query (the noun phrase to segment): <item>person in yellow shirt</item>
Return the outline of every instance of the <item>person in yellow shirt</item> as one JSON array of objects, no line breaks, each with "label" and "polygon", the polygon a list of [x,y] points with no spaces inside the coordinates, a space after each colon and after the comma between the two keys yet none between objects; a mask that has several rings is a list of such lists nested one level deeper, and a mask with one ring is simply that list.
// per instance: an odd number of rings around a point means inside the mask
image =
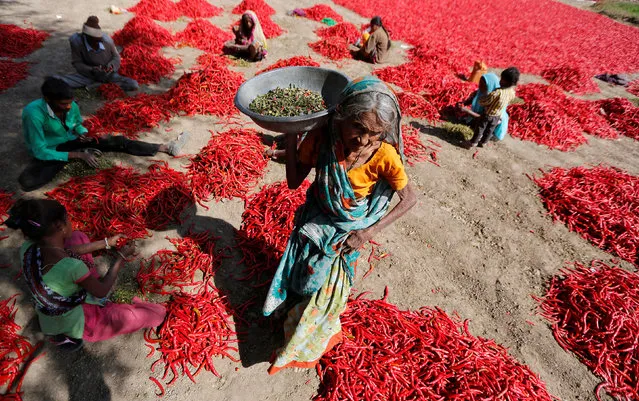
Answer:
[{"label": "person in yellow shirt", "polygon": [[[263,309],[263,315],[288,312],[288,318],[284,325],[286,345],[277,351],[268,373],[273,374],[285,368],[314,368],[321,356],[341,340],[340,314],[344,311],[354,277],[354,271],[361,247],[386,227],[405,214],[417,201],[404,166],[403,144],[401,137],[401,115],[397,99],[387,85],[374,76],[367,76],[350,83],[341,94],[337,109],[327,126],[309,133],[297,148],[296,134],[288,134],[286,154],[286,174],[289,188],[298,188],[315,167],[315,181],[308,191],[306,202],[299,210],[295,226],[272,282]],[[395,193],[400,199],[395,207],[390,208],[390,202]]]}]

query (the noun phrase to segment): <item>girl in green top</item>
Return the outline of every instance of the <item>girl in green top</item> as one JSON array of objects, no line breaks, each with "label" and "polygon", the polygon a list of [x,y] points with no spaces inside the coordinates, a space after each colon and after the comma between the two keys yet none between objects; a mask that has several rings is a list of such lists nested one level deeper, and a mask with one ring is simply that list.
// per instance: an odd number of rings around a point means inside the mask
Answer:
[{"label": "girl in green top", "polygon": [[85,234],[73,230],[64,207],[57,200],[21,200],[10,210],[10,217],[5,224],[12,228],[19,228],[27,238],[20,251],[22,259],[22,272],[34,301],[41,329],[45,334],[54,336],[53,342],[70,349],[78,349],[82,344],[83,339],[91,342],[105,340],[120,334],[130,333],[143,328],[155,327],[161,324],[166,314],[165,306],[136,301],[132,305],[107,302],[103,304],[97,300],[106,297],[112,288],[126,257],[132,255],[135,249],[131,245],[116,251],[117,259],[104,277],[100,277],[93,267],[93,259],[91,253],[103,249],[111,249],[122,236],[118,235],[91,243]]}]

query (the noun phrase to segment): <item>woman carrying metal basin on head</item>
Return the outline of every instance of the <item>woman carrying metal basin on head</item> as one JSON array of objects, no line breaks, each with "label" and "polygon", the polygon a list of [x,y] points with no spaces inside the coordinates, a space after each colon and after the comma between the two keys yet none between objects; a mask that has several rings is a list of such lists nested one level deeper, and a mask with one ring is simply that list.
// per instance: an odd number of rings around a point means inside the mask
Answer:
[{"label": "woman carrying metal basin on head", "polygon": [[[341,340],[340,314],[344,311],[353,281],[360,248],[384,228],[406,213],[417,201],[405,170],[401,132],[401,116],[398,103],[392,91],[379,79],[369,76],[351,82],[341,93],[337,106],[327,125],[310,132],[297,149],[296,134],[287,134],[286,167],[287,180],[290,188],[297,188],[315,167],[315,181],[308,191],[306,203],[298,210],[296,224],[271,285],[263,310],[264,315],[269,316],[276,310],[289,313],[284,326],[285,344],[276,354],[269,371],[271,375],[285,368],[313,368],[322,356]],[[396,192],[401,200],[390,210],[390,202]]]}]

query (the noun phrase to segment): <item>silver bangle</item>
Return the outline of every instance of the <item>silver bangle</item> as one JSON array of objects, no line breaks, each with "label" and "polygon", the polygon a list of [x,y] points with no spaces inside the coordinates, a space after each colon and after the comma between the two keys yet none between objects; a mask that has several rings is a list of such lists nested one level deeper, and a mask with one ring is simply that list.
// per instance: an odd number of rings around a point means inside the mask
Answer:
[{"label": "silver bangle", "polygon": [[111,249],[111,247],[108,242],[108,240],[105,236],[104,240],[105,242],[105,249],[107,250]]}]

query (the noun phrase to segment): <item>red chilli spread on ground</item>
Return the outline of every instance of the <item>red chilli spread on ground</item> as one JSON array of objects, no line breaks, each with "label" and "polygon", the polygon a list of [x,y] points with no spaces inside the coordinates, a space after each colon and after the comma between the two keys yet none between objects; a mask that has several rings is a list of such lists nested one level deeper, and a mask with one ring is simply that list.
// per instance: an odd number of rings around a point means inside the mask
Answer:
[{"label": "red chilli spread on ground", "polygon": [[627,87],[626,90],[630,93],[636,96],[639,96],[639,80],[635,80],[631,82],[630,82]]},{"label": "red chilli spread on ground", "polygon": [[295,212],[306,201],[306,193],[311,183],[305,180],[300,187],[294,190],[289,189],[286,182],[279,182],[264,186],[259,192],[249,197],[245,202],[245,209],[242,215],[242,223],[236,237],[237,246],[243,254],[242,263],[246,266],[245,275],[241,280],[250,280],[254,282],[254,286],[257,287],[269,284],[283,254],[294,226]]},{"label": "red chilli spread on ground", "polygon": [[3,394],[12,391],[16,392],[12,394],[7,394],[0,397],[3,400],[20,399],[21,389],[23,380],[28,368],[35,360],[34,356],[43,343],[32,345],[27,338],[18,333],[21,328],[15,321],[15,316],[17,311],[16,304],[16,300],[17,294],[0,302],[0,388],[4,388]]},{"label": "red chilli spread on ground", "polygon": [[347,39],[348,43],[354,43],[361,35],[360,31],[354,24],[347,22],[343,22],[331,27],[327,27],[316,30],[317,35],[322,38],[328,38],[337,36],[342,37]]},{"label": "red chilli spread on ground", "polygon": [[150,18],[146,16],[136,16],[124,25],[123,29],[115,32],[112,38],[117,45],[124,46],[135,44],[152,48],[157,48],[174,45],[174,40],[172,34],[166,29],[156,23]]},{"label": "red chilli spread on ground", "polygon": [[508,354],[506,349],[493,341],[471,335],[466,321],[450,317],[441,309],[424,307],[417,311],[403,311],[386,301],[386,296],[380,300],[368,300],[360,296],[354,299],[350,299],[346,310],[341,316],[343,341],[322,357],[317,369],[320,380],[320,390],[314,401],[343,400],[461,400],[484,399],[528,401],[550,401],[555,400],[547,391],[543,382],[526,366],[518,362]]},{"label": "red chilli spread on ground", "polygon": [[[603,138],[612,139],[616,138],[620,135],[613,127],[602,112],[602,105],[607,104],[615,100],[593,101],[581,100],[564,94],[558,87],[539,84],[528,84],[517,87],[516,92],[525,102],[524,104],[516,104],[509,107],[511,130],[513,136],[525,140],[529,140],[547,146],[552,149],[558,149],[564,151],[573,150],[580,145],[587,142],[583,132]],[[626,116],[620,119],[625,120]]]},{"label": "red chilli spread on ground", "polygon": [[417,118],[421,118],[433,121],[439,120],[440,116],[439,112],[436,107],[429,102],[421,95],[416,94],[412,92],[401,92],[396,95],[401,108],[402,115]]},{"label": "red chilli spread on ground", "polygon": [[[373,73],[385,82],[395,84],[405,91],[410,91],[416,93],[424,92],[434,81],[425,80],[425,75],[431,76],[428,72],[430,66],[423,62],[419,61],[413,61],[397,66],[391,66],[375,70]],[[451,73],[448,71],[447,75]]]},{"label": "red chilli spread on ground", "polygon": [[235,197],[245,199],[247,192],[263,177],[267,162],[259,132],[251,129],[231,129],[218,134],[213,134],[207,145],[196,155],[190,159],[190,163],[187,167],[187,175],[190,181],[193,194],[198,201],[208,201],[211,197],[217,200],[226,199],[231,199]]},{"label": "red chilli spread on ground", "polygon": [[167,94],[172,111],[188,115],[205,114],[220,116],[231,116],[239,113],[234,104],[234,95],[245,80],[241,73],[229,70],[223,63],[217,63],[211,58],[207,60],[202,58],[202,62],[211,61],[209,65],[204,68],[184,74]]},{"label": "red chilli spread on ground", "polygon": [[160,51],[137,45],[131,45],[123,49],[120,73],[137,81],[141,84],[158,83],[162,78],[171,76],[175,71],[175,64],[179,63],[181,59],[173,58],[170,59],[163,56]]},{"label": "red chilli spread on ground", "polygon": [[375,70],[374,74],[384,81],[398,86],[406,92],[398,96],[402,106],[408,114],[419,118],[438,119],[439,115],[446,109],[465,99],[477,89],[477,85],[473,83],[462,81],[457,75],[458,68],[454,62],[443,56],[435,57],[431,56],[431,50],[422,47],[412,52],[413,61],[399,66],[387,67]]},{"label": "red chilli spread on ground", "polygon": [[[604,16],[550,0],[537,0],[524,9],[518,3],[507,0],[494,0],[490,6],[500,10],[499,14],[486,15],[485,2],[481,0],[461,0],[453,2],[441,0],[420,2],[418,12],[414,0],[335,0],[336,4],[347,7],[363,16],[382,15],[384,24],[390,30],[393,40],[402,40],[412,45],[427,43],[439,54],[449,56],[470,68],[479,54],[489,67],[505,68],[512,65],[516,66],[524,73],[539,74],[549,66],[579,66],[588,81],[596,74],[607,71],[624,72],[639,71],[639,31],[634,27],[625,25]],[[468,21],[481,21],[482,25],[469,28]],[[445,15],[447,18],[423,18],[427,15]]]},{"label": "red chilli spread on ground", "polygon": [[[0,190],[0,232],[5,231],[4,227],[1,227],[4,223],[7,217],[8,217],[8,213],[10,209],[14,204],[13,197],[14,193],[1,189]],[[0,240],[6,239],[8,236],[0,236]]]},{"label": "red chilli spread on ground", "polygon": [[639,107],[635,106],[632,102],[624,98],[613,98],[611,99],[606,99],[596,102],[601,108],[605,114],[605,118],[609,121],[610,125],[624,135],[639,141]]},{"label": "red chilli spread on ground", "polygon": [[478,87],[474,84],[462,81],[457,75],[456,69],[451,61],[444,58],[422,60],[414,56],[415,60],[398,66],[387,67],[373,71],[383,81],[394,84],[406,91],[422,95],[438,109],[452,105],[459,101],[463,101],[470,93]]},{"label": "red chilli spread on ground", "polygon": [[132,168],[117,167],[102,170],[94,176],[74,177],[46,195],[60,202],[66,208],[75,229],[85,232],[89,237],[95,239],[122,233],[128,238],[134,239],[143,238],[149,235],[147,228],[156,230],[165,228],[170,224],[179,223],[181,212],[194,203],[190,191],[186,186],[187,179],[185,175],[167,167],[166,163],[150,165],[148,173],[141,174]]},{"label": "red chilli spread on ground", "polygon": [[425,94],[425,98],[438,110],[443,111],[448,108],[453,107],[456,103],[469,97],[478,88],[476,84],[460,80],[461,79],[453,79],[442,82],[442,87],[438,91],[431,94]]},{"label": "red chilli spread on ground", "polygon": [[49,33],[43,31],[27,28],[22,28],[18,26],[10,24],[0,24],[0,53],[0,57],[18,58],[22,58],[27,56],[42,46],[43,41],[49,37]]},{"label": "red chilli spread on ground", "polygon": [[579,68],[570,66],[561,66],[546,69],[542,71],[541,76],[549,82],[558,86],[568,92],[575,94],[597,93],[601,92],[591,75],[587,73]]},{"label": "red chilli spread on ground", "polygon": [[203,19],[195,19],[188,23],[184,30],[175,34],[174,38],[178,43],[181,48],[187,46],[197,48],[206,52],[221,53],[223,45],[225,42],[234,38],[232,33],[228,31],[224,31],[207,20]]},{"label": "red chilli spread on ground", "polygon": [[170,0],[142,0],[131,8],[128,9],[129,12],[135,13],[140,16],[146,16],[155,20],[164,21],[176,21],[182,14],[176,3]]},{"label": "red chilli spread on ground", "polygon": [[408,164],[412,166],[416,163],[427,161],[439,167],[437,154],[441,147],[438,143],[431,141],[432,145],[426,145],[421,141],[418,129],[410,125],[402,125],[402,137],[404,145],[404,153]]},{"label": "red chilli spread on ground", "polygon": [[158,396],[163,396],[164,390],[163,381],[168,386],[173,385],[180,376],[187,376],[194,384],[196,376],[204,369],[219,377],[213,362],[213,357],[224,357],[236,362],[240,361],[230,354],[238,351],[235,345],[238,341],[236,333],[233,327],[230,302],[209,284],[205,284],[195,295],[181,292],[173,294],[171,300],[166,304],[167,310],[167,316],[159,331],[159,338],[155,338],[155,328],[145,331],[144,336],[150,351],[147,357],[153,357],[157,349],[160,354],[159,358],[150,366],[153,374],[157,366],[162,365],[161,378],[149,377],[159,388]]},{"label": "red chilli spread on ground", "polygon": [[281,59],[276,62],[270,66],[257,72],[256,75],[279,68],[294,66],[309,66],[318,67],[321,65],[310,57],[304,56],[295,56],[288,59]]},{"label": "red chilli spread on ground", "polygon": [[532,178],[540,189],[539,196],[553,219],[562,221],[570,229],[600,248],[617,255],[628,262],[638,264],[639,259],[639,177],[633,176],[619,169],[601,166],[591,168],[577,167],[571,169],[555,168],[539,177]]},{"label": "red chilli spread on ground", "polygon": [[592,372],[604,380],[595,389],[597,399],[601,401],[600,391],[603,390],[616,399],[631,400],[639,400],[639,366],[636,362],[639,358],[639,348],[636,343],[639,335],[639,275],[614,266],[609,266],[600,261],[593,261],[590,267],[576,262],[573,267],[562,269],[562,276],[553,276],[545,296],[539,300],[541,313],[551,324],[553,335],[558,343],[564,350],[574,353]]},{"label": "red chilli spread on ground", "polygon": [[266,38],[269,39],[277,37],[281,35],[286,32],[278,25],[268,16],[258,14],[259,20]]},{"label": "red chilli spread on ground", "polygon": [[1,93],[10,88],[15,86],[18,82],[28,77],[29,62],[16,62],[9,60],[0,60],[0,93]]},{"label": "red chilli spread on ground", "polygon": [[178,10],[185,16],[191,18],[209,18],[221,15],[224,10],[220,7],[214,6],[205,0],[180,0],[177,4]]},{"label": "red chilli spread on ground", "polygon": [[343,18],[328,5],[324,4],[318,4],[308,8],[302,10],[305,12],[305,17],[315,21],[320,21],[325,18],[331,18],[339,23],[343,22]]},{"label": "red chilli spread on ground", "polygon": [[510,116],[509,131],[512,136],[522,140],[531,141],[549,148],[564,151],[573,151],[579,146],[588,142],[579,123],[562,109],[558,105],[563,94],[558,88],[554,88],[541,84],[528,84],[517,88],[517,95],[524,99],[525,103],[512,105],[508,109]]},{"label": "red chilli spread on ground", "polygon": [[203,70],[209,68],[223,68],[231,64],[231,59],[227,57],[214,54],[210,53],[204,53],[197,57],[196,62],[195,70]]},{"label": "red chilli spread on ground", "polygon": [[127,97],[126,92],[118,85],[114,83],[106,83],[100,85],[97,90],[98,92],[105,100],[110,101]]},{"label": "red chilli spread on ground", "polygon": [[244,0],[232,10],[232,14],[243,14],[245,11],[250,10],[254,11],[258,16],[259,19],[263,16],[269,16],[273,15],[277,12],[263,0]]},{"label": "red chilli spread on ground", "polygon": [[349,48],[350,44],[356,41],[361,34],[355,25],[346,22],[342,22],[334,26],[319,29],[315,32],[321,39],[316,42],[308,44],[314,51],[332,60],[337,60],[352,57]]},{"label": "red chilli spread on ground", "polygon": [[105,104],[92,116],[85,120],[83,124],[89,131],[90,135],[95,137],[99,137],[106,133],[120,133],[131,139],[137,139],[140,132],[148,131],[158,126],[160,122],[169,120],[171,116],[166,94],[154,95],[142,93],[135,96],[116,100]]},{"label": "red chilli spread on ground", "polygon": [[[176,250],[168,250],[164,249],[157,252],[150,258],[140,262],[140,268],[136,277],[140,289],[142,293],[172,294],[178,288],[183,291],[185,287],[199,286],[221,266],[222,255],[215,253],[216,238],[206,233],[190,234],[183,238],[173,238],[169,240]],[[195,275],[200,273],[203,281],[196,281]]]},{"label": "red chilli spread on ground", "polygon": [[308,44],[311,49],[317,53],[331,60],[339,60],[347,58],[351,58],[351,54],[349,50],[349,44],[347,39],[343,37],[335,36],[334,37],[324,38]]}]

